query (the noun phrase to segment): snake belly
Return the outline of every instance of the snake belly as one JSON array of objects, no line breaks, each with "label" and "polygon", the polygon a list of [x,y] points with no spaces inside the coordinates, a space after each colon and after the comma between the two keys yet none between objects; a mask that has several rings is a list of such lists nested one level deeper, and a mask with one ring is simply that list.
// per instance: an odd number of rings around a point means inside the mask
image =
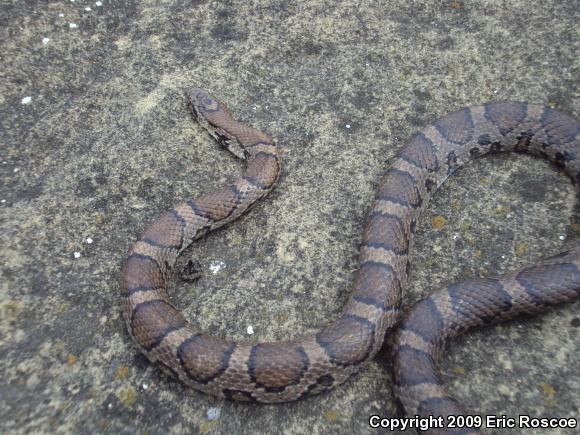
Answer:
[{"label": "snake belly", "polygon": [[409,266],[408,255],[417,219],[433,193],[457,167],[474,157],[496,151],[525,151],[550,159],[572,177],[578,188],[578,121],[548,107],[521,103],[494,103],[466,108],[448,115],[422,130],[399,153],[385,172],[378,186],[363,233],[358,269],[351,294],[340,316],[321,331],[292,341],[258,343],[236,342],[208,335],[186,320],[170,301],[166,289],[169,272],[177,257],[192,241],[240,216],[274,187],[280,170],[280,151],[269,136],[235,120],[225,105],[202,90],[196,89],[187,93],[193,115],[219,143],[247,162],[242,176],[219,191],[179,204],[152,222],[131,247],[123,268],[121,290],[123,315],[129,332],[143,354],[188,385],[211,394],[232,399],[270,403],[291,401],[327,390],[341,383],[372,359],[381,347],[385,334],[398,320]]}]

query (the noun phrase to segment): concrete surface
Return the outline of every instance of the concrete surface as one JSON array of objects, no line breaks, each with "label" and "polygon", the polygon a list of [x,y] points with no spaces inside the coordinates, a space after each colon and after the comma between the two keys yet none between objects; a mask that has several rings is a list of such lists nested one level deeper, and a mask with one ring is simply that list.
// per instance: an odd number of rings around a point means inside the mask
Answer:
[{"label": "concrete surface", "polygon": [[[339,314],[352,280],[364,216],[382,167],[417,129],[458,107],[494,100],[545,102],[579,116],[577,2],[509,1],[176,1],[70,1],[54,2],[0,2],[0,218],[0,432],[5,433],[335,433],[374,433],[367,424],[369,415],[396,416],[386,351],[352,380],[332,392],[297,403],[271,406],[232,403],[196,392],[161,374],[137,353],[120,318],[118,282],[125,251],[146,224],[177,201],[206,192],[238,174],[241,164],[218,147],[186,111],[183,89],[193,85],[206,87],[222,98],[240,118],[274,135],[285,146],[284,173],[272,195],[245,217],[197,243],[179,260],[178,269],[192,257],[200,260],[205,276],[192,284],[174,277],[170,294],[186,315],[213,333],[237,339],[247,338],[247,326],[253,326],[252,340],[284,339],[317,330]],[[574,192],[569,182],[546,163],[521,156],[498,156],[470,164],[445,184],[420,222],[406,304],[448,282],[467,276],[509,271],[556,251],[574,234]],[[452,344],[443,366],[444,378],[472,413],[492,415],[577,416],[580,408],[578,304],[554,311],[539,319],[523,320],[467,336]],[[226,266],[213,273],[217,261]]]}]

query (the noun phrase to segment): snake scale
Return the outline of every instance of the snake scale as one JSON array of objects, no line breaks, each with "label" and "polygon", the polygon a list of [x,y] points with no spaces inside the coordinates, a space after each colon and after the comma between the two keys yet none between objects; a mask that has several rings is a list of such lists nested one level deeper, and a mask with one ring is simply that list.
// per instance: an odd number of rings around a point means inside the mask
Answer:
[{"label": "snake scale", "polygon": [[[408,256],[417,220],[433,194],[451,173],[471,159],[493,152],[512,151],[529,153],[550,160],[572,179],[577,192],[580,186],[580,122],[547,106],[524,103],[491,103],[465,108],[447,115],[416,134],[392,161],[379,182],[363,233],[358,270],[350,297],[341,315],[321,331],[292,341],[254,344],[227,340],[208,335],[188,321],[170,301],[166,289],[170,270],[179,254],[194,240],[240,216],[275,186],[280,170],[280,151],[270,136],[234,119],[225,105],[202,89],[187,91],[188,104],[194,117],[221,145],[247,162],[243,175],[220,190],[177,205],[153,221],[130,248],[123,268],[121,290],[123,316],[129,332],[143,354],[188,385],[214,395],[233,399],[262,402],[284,402],[302,398],[331,388],[343,382],[372,358],[382,346],[385,333],[398,322],[409,268]],[[451,286],[419,303],[401,325],[394,359],[396,392],[406,411],[412,414],[425,414],[458,412],[457,404],[444,390],[435,364],[446,339],[476,325],[484,325],[512,318],[522,312],[538,312],[551,305],[569,302],[579,297],[580,279],[580,248],[576,245],[564,253],[511,275],[469,281]]]}]

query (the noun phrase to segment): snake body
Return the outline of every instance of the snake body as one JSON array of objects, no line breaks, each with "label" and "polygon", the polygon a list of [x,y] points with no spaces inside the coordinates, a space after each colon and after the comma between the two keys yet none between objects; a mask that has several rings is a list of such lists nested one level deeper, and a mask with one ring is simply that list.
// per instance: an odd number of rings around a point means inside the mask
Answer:
[{"label": "snake body", "polygon": [[[447,341],[475,327],[487,326],[508,321],[522,314],[535,315],[543,312],[552,306],[570,302],[578,298],[580,289],[580,245],[575,241],[568,250],[517,272],[497,277],[469,280],[454,284],[442,289],[419,302],[406,314],[399,327],[394,352],[394,390],[399,403],[407,414],[425,417],[432,415],[447,417],[461,415],[469,415],[445,387],[437,365]],[[477,428],[433,428],[424,432],[430,434],[477,433]]]},{"label": "snake body", "polygon": [[[129,332],[140,349],[148,358],[196,389],[226,398],[262,402],[282,402],[294,400],[329,389],[343,382],[372,358],[381,348],[385,334],[398,321],[409,265],[408,256],[417,219],[434,192],[453,171],[472,158],[491,152],[506,151],[522,151],[548,158],[573,179],[577,189],[580,182],[578,122],[567,115],[545,106],[522,103],[490,103],[463,109],[448,115],[422,130],[399,152],[385,172],[378,186],[364,230],[358,269],[351,295],[340,316],[321,331],[292,341],[264,343],[235,342],[208,335],[186,320],[170,301],[166,291],[169,272],[177,257],[192,241],[238,217],[274,187],[280,170],[280,152],[271,137],[235,120],[225,105],[200,88],[187,93],[192,114],[223,146],[246,161],[246,168],[242,176],[219,191],[179,204],[152,222],[130,248],[123,270],[121,290],[123,315]],[[572,280],[564,280],[554,271],[542,289],[550,293],[554,287],[573,288],[573,297],[577,297],[580,277],[577,267],[579,255],[575,252],[564,257],[572,269]],[[512,286],[512,281],[499,279],[507,294],[522,293],[521,288]],[[484,324],[495,310],[506,312],[505,305],[484,307],[488,317],[480,316]],[[418,390],[421,399],[429,399],[431,389]],[[567,302],[571,297],[557,298],[557,302]],[[435,310],[444,309],[442,305],[435,304]],[[426,342],[429,338],[416,334]]]}]

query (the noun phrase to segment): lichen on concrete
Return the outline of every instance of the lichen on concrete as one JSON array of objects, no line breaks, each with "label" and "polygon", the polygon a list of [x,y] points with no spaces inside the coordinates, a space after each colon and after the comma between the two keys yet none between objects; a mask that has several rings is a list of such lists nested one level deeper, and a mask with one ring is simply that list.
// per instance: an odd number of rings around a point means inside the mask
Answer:
[{"label": "lichen on concrete", "polygon": [[[146,223],[178,201],[207,192],[235,176],[242,165],[218,147],[187,113],[183,90],[194,85],[211,89],[242,119],[274,135],[284,147],[284,172],[275,191],[248,215],[198,242],[179,259],[177,269],[195,257],[203,265],[203,278],[191,284],[174,276],[169,294],[188,317],[216,335],[257,341],[285,339],[316,331],[340,314],[352,281],[366,209],[383,166],[416,130],[456,108],[492,100],[545,102],[579,117],[577,9],[573,2],[504,1],[226,1],[78,1],[3,3],[0,9],[0,244],[0,433],[254,433],[375,433],[368,426],[369,415],[399,416],[392,394],[388,349],[350,381],[327,394],[296,403],[267,406],[232,403],[188,389],[150,365],[133,346],[119,315],[119,272],[126,250]],[[412,254],[412,272],[405,299],[406,307],[442,284],[465,277],[507,272],[558,250],[574,233],[575,194],[569,182],[546,163],[522,156],[495,156],[470,164],[448,180],[422,217]],[[537,319],[522,320],[467,336],[452,344],[442,368],[444,378],[472,414],[576,416],[579,408],[578,308],[574,304]],[[213,274],[212,261],[226,264]]]}]

